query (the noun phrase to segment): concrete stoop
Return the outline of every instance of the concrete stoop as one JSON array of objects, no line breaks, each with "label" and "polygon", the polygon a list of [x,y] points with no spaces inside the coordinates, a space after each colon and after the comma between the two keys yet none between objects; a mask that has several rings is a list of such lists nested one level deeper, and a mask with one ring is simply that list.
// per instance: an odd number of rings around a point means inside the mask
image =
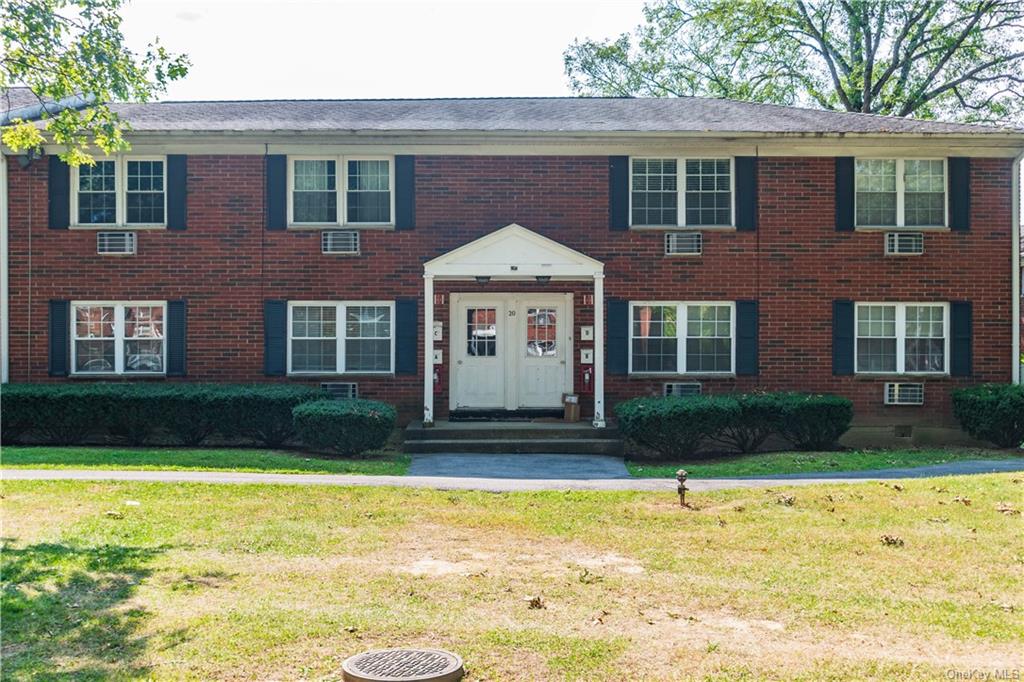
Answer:
[{"label": "concrete stoop", "polygon": [[612,427],[598,429],[584,423],[570,423],[551,421],[523,422],[457,422],[437,421],[433,427],[425,427],[417,422],[410,424],[404,431],[404,450],[408,453],[549,454],[577,454],[622,456],[624,451],[623,442],[617,429]]}]

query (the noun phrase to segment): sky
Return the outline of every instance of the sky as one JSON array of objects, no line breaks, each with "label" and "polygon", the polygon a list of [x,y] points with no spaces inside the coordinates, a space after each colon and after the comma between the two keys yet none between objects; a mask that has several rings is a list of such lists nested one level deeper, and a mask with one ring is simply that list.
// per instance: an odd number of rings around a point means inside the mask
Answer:
[{"label": "sky", "polygon": [[186,79],[171,84],[163,99],[180,100],[227,99],[462,97],[505,96],[559,96],[571,94],[563,66],[562,52],[577,38],[604,38],[626,33],[642,21],[643,0],[476,0],[471,2],[390,0],[361,1],[208,0],[204,2],[173,2],[169,0],[135,0],[123,10],[123,30],[131,47],[141,49],[156,36],[169,51],[187,53],[193,64]]}]

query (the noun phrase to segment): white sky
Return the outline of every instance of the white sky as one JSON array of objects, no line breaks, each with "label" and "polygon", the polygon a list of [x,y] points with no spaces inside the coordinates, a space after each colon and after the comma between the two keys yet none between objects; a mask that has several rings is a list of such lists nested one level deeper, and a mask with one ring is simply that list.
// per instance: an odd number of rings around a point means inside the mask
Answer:
[{"label": "white sky", "polygon": [[123,29],[132,48],[140,49],[156,36],[169,51],[188,53],[193,63],[188,77],[171,85],[165,99],[372,98],[389,97],[556,96],[570,94],[561,54],[575,38],[605,38],[629,31],[642,21],[642,0],[477,0],[470,2],[434,0],[321,1],[251,0],[208,0],[204,2],[174,2],[167,0],[137,0],[125,7]]}]

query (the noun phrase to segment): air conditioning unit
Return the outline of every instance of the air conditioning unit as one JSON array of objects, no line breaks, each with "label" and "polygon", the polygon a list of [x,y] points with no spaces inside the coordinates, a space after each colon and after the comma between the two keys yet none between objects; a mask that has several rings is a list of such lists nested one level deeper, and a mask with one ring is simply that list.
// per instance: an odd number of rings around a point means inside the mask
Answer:
[{"label": "air conditioning unit", "polygon": [[665,255],[702,255],[702,234],[699,232],[669,232],[665,234]]},{"label": "air conditioning unit", "polygon": [[924,384],[920,383],[885,383],[884,403],[887,405],[923,405],[924,399]]},{"label": "air conditioning unit", "polygon": [[697,382],[689,382],[685,383],[665,383],[663,388],[665,396],[677,396],[684,397],[701,395],[702,391],[702,385]]},{"label": "air conditioning unit", "polygon": [[321,383],[321,388],[327,391],[333,399],[341,400],[354,399],[358,398],[358,384],[346,382],[330,382],[326,383]]},{"label": "air conditioning unit", "polygon": [[322,253],[327,254],[359,254],[360,250],[360,240],[358,231],[343,231],[334,230],[322,232]]},{"label": "air conditioning unit", "polygon": [[886,255],[918,255],[923,254],[924,244],[924,235],[920,233],[908,232],[891,232],[886,234]]},{"label": "air conditioning unit", "polygon": [[97,253],[101,255],[134,255],[136,252],[136,234],[133,232],[97,232]]}]

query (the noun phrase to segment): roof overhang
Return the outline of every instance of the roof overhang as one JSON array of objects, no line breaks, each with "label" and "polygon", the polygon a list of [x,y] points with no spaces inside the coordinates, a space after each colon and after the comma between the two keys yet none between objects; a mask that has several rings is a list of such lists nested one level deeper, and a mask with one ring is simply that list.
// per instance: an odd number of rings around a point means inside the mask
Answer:
[{"label": "roof overhang", "polygon": [[424,274],[439,279],[470,280],[483,277],[503,281],[528,280],[544,277],[553,280],[585,280],[604,275],[603,263],[551,239],[516,224],[511,224],[424,263]]}]

